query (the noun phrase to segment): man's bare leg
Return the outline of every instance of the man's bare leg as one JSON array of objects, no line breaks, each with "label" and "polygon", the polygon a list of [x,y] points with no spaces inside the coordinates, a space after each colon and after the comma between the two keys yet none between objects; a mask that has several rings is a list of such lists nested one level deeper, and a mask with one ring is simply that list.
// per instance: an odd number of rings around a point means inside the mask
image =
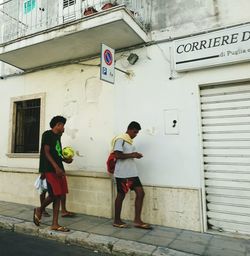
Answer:
[{"label": "man's bare leg", "polygon": [[60,227],[59,223],[58,222],[59,213],[61,198],[60,196],[55,196],[53,202],[53,216],[51,229],[55,230]]},{"label": "man's bare leg", "polygon": [[135,205],[135,215],[134,222],[135,224],[139,224],[139,225],[143,224],[143,221],[141,219],[141,213],[143,204],[143,200],[145,195],[145,193],[142,187],[137,187],[134,189],[136,194]]},{"label": "man's bare leg", "polygon": [[42,214],[47,206],[51,203],[52,203],[53,199],[51,196],[47,196],[43,201],[41,205],[41,206],[36,208],[36,214],[39,219],[41,219],[42,215]]},{"label": "man's bare leg", "polygon": [[126,223],[122,222],[121,218],[121,214],[122,204],[125,197],[125,194],[121,193],[118,192],[117,195],[115,202],[115,215],[114,224],[121,225]]}]

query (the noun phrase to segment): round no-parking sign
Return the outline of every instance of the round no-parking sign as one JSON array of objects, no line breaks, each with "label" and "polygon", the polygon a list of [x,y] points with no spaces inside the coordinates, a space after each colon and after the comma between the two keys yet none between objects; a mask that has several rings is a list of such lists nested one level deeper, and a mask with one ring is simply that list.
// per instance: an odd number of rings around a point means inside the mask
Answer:
[{"label": "round no-parking sign", "polygon": [[115,55],[115,50],[109,47],[104,44],[102,44],[101,47],[101,62],[100,75],[100,79],[110,83],[114,84],[115,76],[115,60],[114,53]]},{"label": "round no-parking sign", "polygon": [[107,49],[105,50],[103,56],[104,54],[104,60],[106,64],[110,66],[111,64],[112,66],[113,60],[113,56],[110,50]]}]

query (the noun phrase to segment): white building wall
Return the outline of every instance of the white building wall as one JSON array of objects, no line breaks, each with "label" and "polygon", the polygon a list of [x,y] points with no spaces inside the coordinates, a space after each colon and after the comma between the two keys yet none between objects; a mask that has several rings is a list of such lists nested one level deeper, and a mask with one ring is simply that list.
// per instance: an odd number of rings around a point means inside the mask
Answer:
[{"label": "white building wall", "polygon": [[165,39],[170,39],[176,37],[189,36],[189,35],[222,27],[230,26],[243,23],[250,21],[250,16],[248,11],[250,7],[250,2],[247,0],[234,1],[220,0],[177,0],[179,1],[171,0],[166,1],[164,0],[159,0],[157,1],[152,1],[152,38],[156,40]]},{"label": "white building wall", "polygon": [[[26,168],[35,171],[38,167],[38,158],[12,158],[7,156],[9,139],[10,102],[10,98],[40,93],[46,93],[46,106],[44,119],[45,129],[49,129],[48,123],[54,115],[63,114],[68,120],[62,141],[64,145],[70,145],[77,151],[73,164],[65,166],[67,170],[72,171],[70,181],[72,192],[76,181],[79,173],[99,173],[106,172],[105,163],[108,153],[111,138],[118,133],[125,131],[129,121],[136,120],[142,125],[142,130],[134,141],[138,151],[143,153],[144,157],[138,161],[139,174],[149,196],[145,201],[146,213],[144,213],[145,220],[157,224],[196,230],[202,230],[202,206],[200,195],[204,185],[202,153],[202,140],[200,116],[199,86],[206,84],[228,83],[242,80],[249,80],[249,62],[245,63],[180,73],[174,72],[171,64],[173,57],[170,53],[171,42],[164,42],[132,51],[139,56],[139,60],[133,67],[127,63],[126,58],[130,52],[124,52],[117,55],[117,67],[132,71],[133,76],[129,77],[117,71],[115,85],[111,85],[99,80],[99,68],[95,67],[76,65],[68,65],[19,76],[15,76],[0,80],[1,99],[0,104],[1,113],[0,140],[0,168],[8,184],[9,177],[5,168],[21,171]],[[186,2],[183,8],[184,1],[159,1],[161,8],[157,9],[154,3],[152,39],[167,39],[240,23],[249,22],[249,2],[242,0],[238,3],[245,8],[240,8],[230,1],[196,1],[193,5]],[[79,192],[81,188],[72,193],[69,201],[73,210],[103,216],[110,216],[102,209],[93,211],[85,208],[95,208],[84,201],[78,205],[78,199],[82,192],[88,199],[91,191]],[[169,120],[164,117],[165,110],[175,110],[178,116],[177,120],[178,130],[175,134],[166,134],[165,127]],[[124,216],[131,219],[131,201],[129,196],[124,207]],[[90,178],[92,182],[86,181],[88,188],[94,185],[95,179]],[[8,199],[15,198],[14,194],[9,194],[5,191]],[[171,210],[161,207],[162,205],[171,205]],[[97,64],[100,60],[89,61],[90,64]],[[168,10],[166,19],[166,13],[160,14],[160,10]],[[188,207],[184,203],[189,197],[190,203]],[[193,13],[198,8],[198,18]],[[107,196],[109,203],[113,200]],[[79,172],[75,177],[74,170]],[[34,197],[27,202],[31,203]],[[29,189],[33,184],[29,183]]]},{"label": "white building wall", "polygon": [[[232,1],[222,0],[167,0],[156,0],[158,1],[143,0],[144,9],[142,11],[146,16],[144,17],[148,24],[147,26],[151,29],[147,36],[153,40],[170,40],[178,37],[189,36],[189,35],[234,25],[249,22],[250,20],[249,10],[250,8],[250,2],[247,0]],[[46,26],[51,26],[56,25],[58,20],[62,20],[62,11],[57,9],[62,7],[60,6],[57,1],[49,2],[40,6],[45,8],[44,14],[48,19],[45,23]],[[13,23],[13,28],[5,32],[13,31],[11,32],[15,34],[18,24],[15,20],[9,18],[0,12],[0,20],[1,20],[9,25]],[[21,72],[15,68],[12,68],[8,65],[4,65],[4,67],[0,68],[0,76]],[[11,5],[11,1],[10,4],[4,5],[5,11],[10,13],[15,19],[18,19],[18,15],[15,8]],[[37,4],[38,10],[39,8],[39,4]],[[4,29],[4,25],[2,25],[2,29]]]},{"label": "white building wall", "polygon": [[[66,116],[68,120],[63,138],[63,144],[72,146],[76,150],[78,155],[72,165],[66,167],[74,170],[99,171],[105,172],[105,162],[109,149],[110,141],[113,135],[125,131],[129,121],[136,120],[142,124],[142,130],[135,142],[138,150],[144,154],[144,158],[138,162],[141,177],[144,183],[151,185],[201,188],[201,146],[199,100],[199,85],[204,84],[248,78],[249,63],[177,74],[173,72],[173,79],[169,81],[170,73],[168,59],[170,59],[168,43],[137,50],[140,60],[133,66],[127,66],[135,75],[129,79],[122,73],[116,72],[116,82],[114,86],[99,80],[99,69],[95,67],[84,67],[77,64],[15,77],[0,81],[1,91],[4,96],[1,102],[1,109],[6,109],[2,113],[2,123],[8,124],[10,116],[10,98],[38,93],[46,93],[45,128],[49,129],[48,125],[49,121],[54,115],[61,114]],[[6,157],[9,133],[9,125],[3,125],[0,129],[3,136],[1,140],[4,145],[1,149],[0,166],[37,168],[39,159],[27,159]],[[179,134],[173,135],[165,134],[164,110],[176,109],[178,113]],[[126,58],[124,57],[117,62],[117,67],[126,68]]]},{"label": "white building wall", "polygon": [[[76,150],[77,154],[72,165],[66,165],[66,170],[70,172],[70,184],[69,207],[77,212],[102,216],[111,217],[111,209],[106,209],[104,203],[100,209],[86,200],[94,193],[93,188],[98,184],[106,185],[106,179],[91,178],[91,182],[87,179],[92,171],[94,178],[97,172],[106,172],[105,163],[109,151],[110,141],[113,135],[125,131],[129,122],[135,120],[141,123],[142,130],[134,141],[138,151],[143,153],[144,157],[138,161],[139,174],[147,192],[143,216],[146,221],[156,224],[202,231],[202,208],[201,191],[203,187],[202,144],[199,103],[199,85],[235,81],[249,78],[249,63],[226,66],[182,73],[171,72],[168,60],[170,59],[169,50],[170,42],[132,51],[139,55],[139,61],[133,66],[128,65],[126,59],[128,52],[118,56],[117,67],[133,71],[134,77],[128,78],[122,73],[116,72],[116,82],[114,86],[99,80],[99,68],[76,65],[70,65],[0,80],[1,98],[0,104],[1,114],[1,121],[0,132],[1,136],[0,165],[1,174],[6,181],[1,188],[1,200],[7,200],[23,203],[36,204],[37,198],[34,193],[28,197],[17,197],[15,193],[8,190],[9,179],[20,177],[11,172],[28,172],[35,173],[38,168],[38,158],[11,158],[7,156],[9,132],[10,106],[10,98],[46,92],[45,129],[49,129],[48,123],[53,116],[59,114],[65,115],[68,119],[62,141],[64,145],[70,145]],[[179,134],[174,135],[165,134],[164,119],[164,111],[168,109],[177,109],[178,115]],[[131,211],[131,193],[125,202],[123,214],[125,219],[133,219]],[[27,181],[28,190],[33,191],[32,174]],[[111,202],[110,193],[105,193],[105,202]],[[161,204],[171,206],[170,208],[161,207]],[[188,206],[183,203],[190,199]],[[172,80],[168,79],[172,74]],[[89,63],[94,64],[97,60]],[[17,184],[21,181],[15,180]]]},{"label": "white building wall", "polygon": [[219,18],[219,25],[224,26],[233,25],[242,23],[250,21],[250,13],[249,15],[250,2],[246,0],[232,1],[222,0],[218,0],[215,6],[217,7]]},{"label": "white building wall", "polygon": [[[138,146],[138,150],[143,152],[144,156],[143,160],[138,162],[140,170],[140,175],[147,184],[164,186],[197,187],[202,187],[203,177],[201,162],[201,149],[200,116],[199,85],[213,83],[219,83],[223,81],[233,81],[239,79],[249,79],[248,69],[250,63],[244,64],[234,65],[182,73],[173,73],[173,79],[169,80],[171,71],[169,69],[169,44],[162,44],[138,50],[137,53],[140,57],[139,61],[133,68],[135,75],[132,80],[122,79],[116,86],[116,116],[117,124],[116,129],[121,130],[132,119],[138,120],[142,125],[143,129],[139,135],[135,140]],[[177,109],[179,116],[179,135],[169,135],[164,133],[164,110],[168,109]],[[123,62],[121,60],[118,65]]]},{"label": "white building wall", "polygon": [[[103,166],[108,150],[109,141],[113,134],[113,109],[112,87],[99,81],[99,68],[91,68],[80,66],[69,66],[57,69],[53,69],[10,78],[0,81],[1,92],[5,95],[1,103],[1,108],[6,110],[2,114],[2,122],[7,125],[1,126],[2,141],[6,147],[8,143],[9,129],[10,109],[10,98],[40,93],[46,93],[45,125],[45,129],[49,129],[49,121],[55,115],[62,114],[68,118],[67,127],[63,140],[65,146],[69,144],[77,151],[79,156],[71,167],[78,170],[87,169],[103,170]],[[6,155],[8,147],[4,148],[1,153],[1,166],[38,168],[38,159],[32,159],[8,158]]]}]

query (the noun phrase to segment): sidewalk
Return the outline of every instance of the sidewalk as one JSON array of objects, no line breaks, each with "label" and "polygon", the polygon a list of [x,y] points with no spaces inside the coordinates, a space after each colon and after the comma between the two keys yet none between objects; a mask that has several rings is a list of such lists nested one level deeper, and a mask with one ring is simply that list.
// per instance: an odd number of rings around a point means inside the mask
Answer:
[{"label": "sidewalk", "polygon": [[[82,214],[78,214],[73,218],[60,218],[60,224],[66,226],[72,230],[68,233],[62,233],[49,230],[49,226],[51,222],[51,217],[43,217],[42,224],[39,228],[33,224],[32,219],[34,206],[24,205],[0,201],[0,228],[10,229],[14,231],[56,240],[69,244],[73,244],[96,250],[114,255],[130,255],[139,256],[143,255],[162,256],[166,255],[171,256],[205,255],[214,256],[250,256],[250,245],[249,240],[224,236],[216,234],[201,233],[178,229],[159,226],[154,226],[154,230],[143,230],[134,228],[131,222],[130,228],[125,229],[113,228],[111,219],[95,217]],[[52,213],[50,209],[47,210]]]}]

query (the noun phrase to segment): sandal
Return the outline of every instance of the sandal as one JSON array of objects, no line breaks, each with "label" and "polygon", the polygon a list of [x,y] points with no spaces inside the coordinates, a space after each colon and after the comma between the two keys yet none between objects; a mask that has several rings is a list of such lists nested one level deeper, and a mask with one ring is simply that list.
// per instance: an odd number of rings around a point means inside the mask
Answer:
[{"label": "sandal", "polygon": [[129,226],[125,223],[118,224],[114,223],[113,223],[113,227],[122,228],[126,228]]},{"label": "sandal", "polygon": [[153,229],[151,225],[147,223],[143,223],[141,224],[134,224],[135,229],[136,228],[145,229],[152,230]]},{"label": "sandal", "polygon": [[40,226],[40,220],[36,213],[36,208],[34,208],[33,215],[33,221],[36,226]]},{"label": "sandal", "polygon": [[67,228],[62,226],[60,226],[55,228],[51,227],[52,232],[53,231],[57,231],[64,232],[68,232],[71,230]]},{"label": "sandal", "polygon": [[75,214],[71,212],[65,212],[67,213],[63,213],[62,212],[61,217],[67,217],[65,218],[70,217],[75,217]]}]

